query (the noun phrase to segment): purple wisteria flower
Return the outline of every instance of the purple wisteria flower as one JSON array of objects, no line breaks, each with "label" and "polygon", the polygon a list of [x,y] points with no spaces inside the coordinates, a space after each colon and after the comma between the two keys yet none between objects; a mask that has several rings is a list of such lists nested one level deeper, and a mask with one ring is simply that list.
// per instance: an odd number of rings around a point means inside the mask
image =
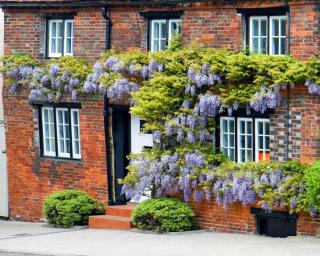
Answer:
[{"label": "purple wisteria flower", "polygon": [[50,65],[49,74],[52,76],[57,76],[59,74],[60,68],[58,64],[52,64]]}]

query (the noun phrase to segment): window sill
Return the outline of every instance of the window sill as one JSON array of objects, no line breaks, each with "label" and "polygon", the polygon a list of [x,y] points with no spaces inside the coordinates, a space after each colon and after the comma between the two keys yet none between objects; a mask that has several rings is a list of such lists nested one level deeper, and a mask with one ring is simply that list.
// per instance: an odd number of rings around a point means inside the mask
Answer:
[{"label": "window sill", "polygon": [[41,156],[37,158],[40,161],[49,161],[59,163],[67,163],[82,164],[82,159],[75,159],[65,158],[61,158],[46,156]]}]

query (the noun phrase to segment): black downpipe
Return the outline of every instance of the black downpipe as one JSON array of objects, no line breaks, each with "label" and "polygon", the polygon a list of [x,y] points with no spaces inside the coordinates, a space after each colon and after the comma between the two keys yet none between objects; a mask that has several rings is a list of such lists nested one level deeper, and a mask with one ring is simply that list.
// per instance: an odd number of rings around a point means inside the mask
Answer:
[{"label": "black downpipe", "polygon": [[105,46],[105,50],[107,51],[111,49],[111,28],[112,24],[110,19],[107,13],[108,11],[106,7],[102,7],[101,10],[102,15],[106,21],[106,31]]},{"label": "black downpipe", "polygon": [[114,205],[113,192],[113,179],[111,169],[111,152],[110,141],[109,122],[109,101],[107,95],[105,95],[104,98],[104,128],[105,132],[106,148],[106,154],[107,168],[107,172],[108,192],[108,205]]},{"label": "black downpipe", "polygon": [[290,86],[287,86],[287,98],[286,113],[286,145],[286,161],[289,161],[289,147],[290,131],[289,133],[290,125]]}]

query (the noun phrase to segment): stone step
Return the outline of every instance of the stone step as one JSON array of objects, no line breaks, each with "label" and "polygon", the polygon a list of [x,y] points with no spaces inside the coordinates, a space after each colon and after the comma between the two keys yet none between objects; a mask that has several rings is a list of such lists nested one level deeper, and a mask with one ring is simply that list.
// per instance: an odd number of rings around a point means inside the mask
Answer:
[{"label": "stone step", "polygon": [[118,216],[127,217],[131,217],[132,212],[133,208],[138,204],[133,203],[129,203],[126,205],[122,205],[106,206],[105,209],[105,214],[108,215]]},{"label": "stone step", "polygon": [[116,216],[110,215],[99,215],[97,216],[90,216],[89,219],[89,228],[96,229],[111,229],[128,230],[132,228],[133,226],[131,221],[131,217]]}]

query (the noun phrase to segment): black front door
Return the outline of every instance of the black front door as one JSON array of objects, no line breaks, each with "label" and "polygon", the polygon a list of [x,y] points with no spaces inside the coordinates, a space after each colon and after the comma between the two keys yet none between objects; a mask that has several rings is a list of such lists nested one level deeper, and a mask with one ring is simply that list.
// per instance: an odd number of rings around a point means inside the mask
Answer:
[{"label": "black front door", "polygon": [[127,157],[130,152],[130,115],[127,108],[119,107],[113,107],[112,116],[112,131],[114,158],[114,186],[115,200],[115,204],[125,204],[126,202],[125,196],[121,192],[122,185],[118,184],[118,179],[123,179],[127,174],[127,169],[128,161]]}]

